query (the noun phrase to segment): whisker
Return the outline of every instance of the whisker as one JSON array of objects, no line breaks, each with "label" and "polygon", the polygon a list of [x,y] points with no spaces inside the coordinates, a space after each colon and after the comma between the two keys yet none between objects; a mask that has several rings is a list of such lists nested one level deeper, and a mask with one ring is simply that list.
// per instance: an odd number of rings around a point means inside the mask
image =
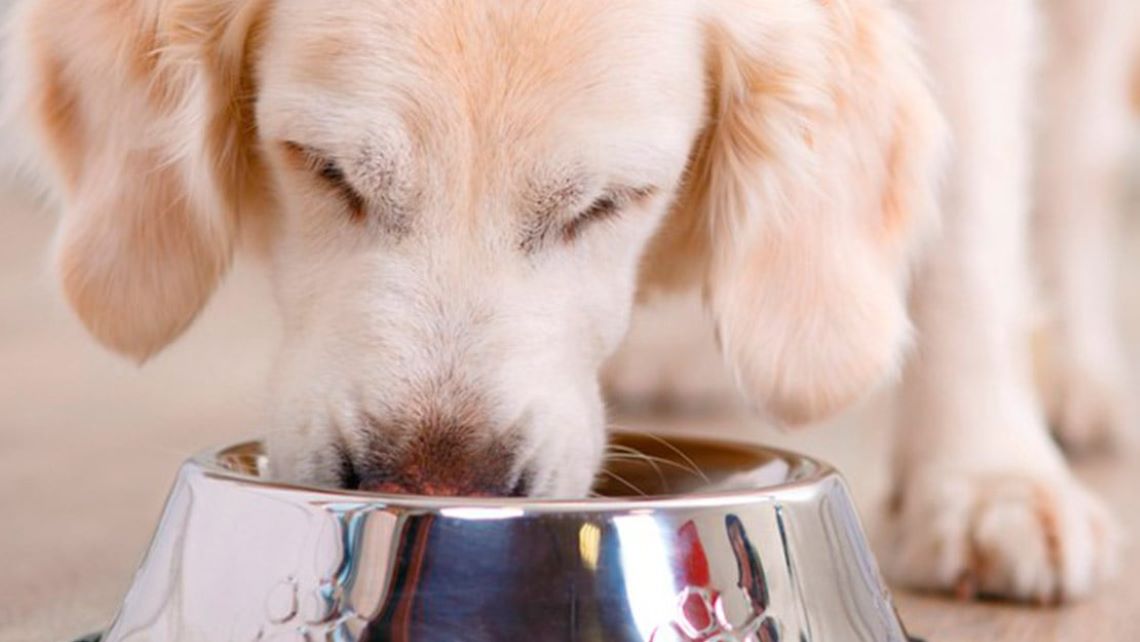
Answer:
[{"label": "whisker", "polygon": [[704,479],[700,471],[682,462],[678,462],[660,457],[639,453],[635,456],[622,454],[606,455],[604,460],[625,461],[642,460],[646,460],[674,468],[699,478]]},{"label": "whisker", "polygon": [[623,427],[617,427],[625,432],[632,432],[650,439],[656,442],[674,453],[692,467],[693,471],[700,476],[705,483],[711,483],[711,480],[707,476],[694,461],[694,460],[677,447],[662,437],[651,432]]},{"label": "whisker", "polygon": [[666,477],[655,459],[633,448],[619,445],[611,445],[610,451],[617,451],[618,455],[612,452],[604,456],[607,461],[643,461],[649,464],[654,470],[660,481],[662,488],[665,492],[669,492],[669,485]]},{"label": "whisker", "polygon": [[608,476],[618,482],[622,484],[639,495],[644,497],[648,495],[634,484],[623,477],[611,471],[603,469],[600,473]]}]

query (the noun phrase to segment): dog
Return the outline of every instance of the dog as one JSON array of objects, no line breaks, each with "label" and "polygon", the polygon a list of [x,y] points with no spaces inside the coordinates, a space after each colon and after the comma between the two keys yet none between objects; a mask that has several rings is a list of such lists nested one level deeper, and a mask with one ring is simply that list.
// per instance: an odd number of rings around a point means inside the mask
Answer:
[{"label": "dog", "polygon": [[[265,256],[285,329],[274,377],[269,449],[274,476],[291,481],[420,494],[565,497],[586,495],[602,462],[607,426],[599,374],[626,334],[635,301],[657,292],[700,290],[728,371],[757,412],[781,424],[802,424],[833,414],[899,374],[914,336],[908,294],[913,275],[934,282],[940,260],[938,187],[949,157],[949,132],[970,134],[953,103],[948,127],[930,80],[904,13],[884,0],[573,0],[312,3],[304,0],[25,0],[10,23],[6,62],[9,117],[26,120],[33,167],[49,176],[63,206],[54,260],[65,295],[84,324],[103,344],[142,363],[182,334],[211,295],[238,249]],[[944,413],[904,441],[898,474],[896,575],[909,583],[947,590],[969,577],[983,591],[1020,599],[1076,597],[1093,587],[1110,555],[1110,520],[1071,477],[1035,420],[1032,404],[1015,399],[980,418]],[[927,350],[909,364],[907,380],[934,395],[953,374]],[[934,0],[913,5],[920,33],[940,20]],[[935,79],[957,63],[928,46]],[[913,313],[924,333],[939,317],[921,302]],[[1021,94],[1002,122],[1020,133]],[[950,195],[971,188],[951,163]]]}]

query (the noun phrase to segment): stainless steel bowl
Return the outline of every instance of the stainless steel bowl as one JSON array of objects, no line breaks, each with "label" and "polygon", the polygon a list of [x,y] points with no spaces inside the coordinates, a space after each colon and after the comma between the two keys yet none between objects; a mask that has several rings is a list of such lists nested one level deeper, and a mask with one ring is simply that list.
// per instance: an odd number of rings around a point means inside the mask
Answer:
[{"label": "stainless steel bowl", "polygon": [[248,443],[196,456],[182,468],[149,551],[105,641],[412,640],[434,642],[584,640],[618,641],[905,642],[907,638],[866,542],[844,482],[831,467],[802,456],[740,444],[619,434],[602,497],[580,500],[479,499],[390,496],[285,485],[264,479],[265,460],[260,443]]}]

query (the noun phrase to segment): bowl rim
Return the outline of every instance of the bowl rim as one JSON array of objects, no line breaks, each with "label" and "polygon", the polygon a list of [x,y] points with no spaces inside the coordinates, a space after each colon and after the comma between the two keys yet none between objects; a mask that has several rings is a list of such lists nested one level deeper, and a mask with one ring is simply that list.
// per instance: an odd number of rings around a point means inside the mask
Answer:
[{"label": "bowl rim", "polygon": [[[362,505],[477,519],[501,519],[535,514],[604,513],[638,514],[662,510],[722,507],[775,499],[778,495],[816,491],[821,483],[832,480],[842,483],[842,478],[833,465],[810,456],[779,448],[768,447],[742,439],[712,438],[691,433],[670,431],[666,434],[650,433],[671,440],[697,442],[795,462],[805,471],[802,477],[774,485],[752,488],[712,491],[697,491],[686,494],[579,498],[471,497],[388,494],[272,480],[234,470],[220,463],[221,457],[231,450],[265,444],[264,438],[250,439],[201,451],[186,462],[205,476],[216,481],[237,482],[244,486],[261,489],[306,494],[305,501],[331,505],[338,504]],[[642,432],[616,430],[609,434],[636,437]]]}]

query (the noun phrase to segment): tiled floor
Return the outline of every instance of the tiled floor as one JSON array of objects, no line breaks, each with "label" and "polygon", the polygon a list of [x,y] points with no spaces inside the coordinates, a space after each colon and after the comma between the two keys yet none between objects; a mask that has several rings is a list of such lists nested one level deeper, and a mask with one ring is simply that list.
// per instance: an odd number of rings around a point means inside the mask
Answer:
[{"label": "tiled floor", "polygon": [[[23,198],[0,197],[0,641],[66,640],[107,623],[144,548],[178,463],[191,451],[258,432],[263,381],[278,329],[261,278],[254,269],[240,267],[186,338],[141,370],[100,351],[84,334],[60,301],[45,268],[53,220]],[[1115,584],[1089,603],[1053,611],[997,605],[963,605],[942,599],[899,594],[900,611],[914,632],[937,642],[1096,640],[1127,642],[1140,639],[1140,554],[1129,550],[1123,574]],[[800,436],[783,436],[748,428],[750,436],[821,454],[837,463],[851,481],[864,508],[872,507],[882,476],[884,453],[883,404],[872,404],[859,415]],[[1083,465],[1082,474],[1109,498],[1133,532],[1140,531],[1140,457],[1125,454],[1118,461]],[[672,422],[666,429],[709,429],[690,422]],[[722,428],[739,433],[746,427],[735,422]]]}]

